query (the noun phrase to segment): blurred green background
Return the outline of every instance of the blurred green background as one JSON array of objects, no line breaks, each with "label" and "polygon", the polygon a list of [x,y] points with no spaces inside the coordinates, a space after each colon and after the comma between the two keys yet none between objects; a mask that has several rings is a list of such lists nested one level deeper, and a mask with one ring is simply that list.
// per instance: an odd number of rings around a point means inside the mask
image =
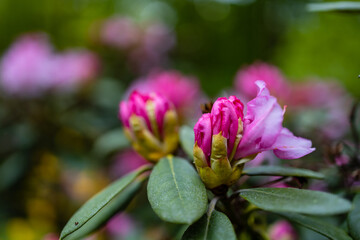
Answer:
[{"label": "blurred green background", "polygon": [[[160,21],[173,30],[177,41],[164,68],[176,69],[188,75],[197,76],[206,94],[211,97],[217,96],[222,89],[232,89],[236,72],[241,66],[260,60],[277,65],[291,81],[304,81],[312,77],[337,80],[343,83],[347,90],[356,98],[360,98],[360,15],[356,12],[351,14],[332,12],[308,12],[307,7],[308,1],[288,0],[144,0],[0,0],[0,55],[3,55],[16,38],[25,33],[46,32],[57,51],[75,47],[85,47],[96,53],[101,61],[102,72],[91,88],[80,91],[73,95],[54,96],[28,101],[24,99],[13,99],[0,96],[0,240],[37,240],[50,232],[58,235],[68,219],[81,204],[115,178],[109,174],[116,152],[129,146],[121,130],[121,124],[117,118],[118,104],[127,88],[140,74],[129,70],[124,56],[117,56],[98,42],[98,30],[103,21],[115,15],[128,16],[138,22]],[[162,222],[152,213],[144,199],[139,199],[144,206],[131,212],[138,221],[142,219],[155,230],[147,231],[148,239],[170,239],[177,227]],[[140,239],[140,231],[128,239]],[[100,235],[99,239],[108,239]]]},{"label": "blurred green background", "polygon": [[[96,22],[115,14],[130,16],[140,21],[158,19],[174,29],[177,37],[177,44],[172,53],[170,66],[199,77],[206,92],[213,96],[220,87],[231,87],[236,70],[242,65],[259,59],[276,64],[292,79],[301,80],[310,76],[317,76],[327,78],[336,78],[343,82],[352,94],[360,97],[360,84],[358,79],[360,58],[359,47],[360,32],[359,30],[360,18],[359,14],[320,13],[306,12],[307,1],[283,0],[268,1],[264,0],[253,1],[249,0],[220,0],[216,1],[196,0],[190,1],[178,0],[158,1],[136,0],[74,0],[70,1],[54,0],[1,0],[0,5],[1,20],[0,25],[0,52],[6,49],[19,34],[31,31],[45,31],[50,35],[57,48],[61,49],[71,46],[86,46],[90,48],[94,46],[91,37]],[[117,74],[109,72],[109,76]]]}]

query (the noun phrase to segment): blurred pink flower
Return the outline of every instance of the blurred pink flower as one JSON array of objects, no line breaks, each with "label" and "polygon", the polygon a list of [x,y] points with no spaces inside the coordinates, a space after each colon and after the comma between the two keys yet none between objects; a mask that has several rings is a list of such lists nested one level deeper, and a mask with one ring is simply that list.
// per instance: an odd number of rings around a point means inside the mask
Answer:
[{"label": "blurred pink flower", "polygon": [[52,47],[45,34],[29,34],[20,37],[9,49],[4,55],[0,65],[0,79],[3,90],[8,94],[23,97],[37,97],[42,95],[47,92],[54,90],[59,91],[67,91],[75,89],[90,79],[95,77],[98,72],[98,59],[91,53],[84,50],[70,50],[62,54],[57,54],[53,52]]},{"label": "blurred pink flower", "polygon": [[[309,80],[309,81],[303,83],[293,84],[291,92],[291,98],[289,98],[289,106],[293,106],[291,112],[298,116],[296,118],[299,123],[297,127],[300,127],[300,131],[316,132],[321,134],[324,137],[331,140],[341,138],[349,130],[349,118],[348,120],[351,104],[351,98],[340,84],[334,81]],[[311,116],[316,117],[316,119],[312,119]],[[308,116],[311,119],[307,119]]]},{"label": "blurred pink flower", "polygon": [[100,35],[102,42],[107,45],[115,47],[121,49],[125,49],[133,47],[137,44],[141,36],[141,30],[130,18],[118,16],[117,17],[113,17],[106,20],[103,25],[101,31]]},{"label": "blurred pink flower", "polygon": [[36,96],[42,94],[51,84],[49,81],[49,66],[48,62],[52,55],[52,47],[49,43],[46,35],[38,34],[31,34],[25,35],[17,39],[5,54],[2,59],[0,67],[0,78],[2,87],[5,92],[11,95],[32,96]]},{"label": "blurred pink flower", "polygon": [[116,237],[119,238],[124,238],[128,235],[133,231],[134,231],[136,227],[135,225],[136,225],[133,219],[128,215],[124,213],[123,213],[116,215],[112,218],[110,220],[106,225],[106,229],[111,235]]},{"label": "blurred pink flower", "polygon": [[297,238],[297,233],[289,222],[282,220],[284,221],[279,221],[275,223],[271,226],[269,230],[269,234],[270,240],[296,240]]},{"label": "blurred pink flower", "polygon": [[120,177],[148,163],[146,159],[145,159],[135,151],[131,149],[129,149],[120,153],[115,156],[114,162],[110,169],[110,175],[115,179]]},{"label": "blurred pink flower", "polygon": [[[194,77],[182,75],[181,73],[173,70],[168,71],[163,71],[155,72],[150,74],[146,77],[137,81],[129,88],[128,92],[132,92],[134,90],[144,93],[149,92],[155,92],[164,96],[173,103],[180,117],[184,118],[194,116],[195,111],[194,110],[194,105],[199,105],[199,101],[202,97],[202,93],[198,81]],[[198,107],[198,112],[200,115],[200,107]]]},{"label": "blurred pink flower", "polygon": [[56,90],[63,91],[67,91],[75,89],[81,85],[96,77],[99,69],[99,64],[98,60],[95,55],[88,51],[84,50],[72,50],[64,53],[55,55],[51,61],[51,74],[53,77],[53,86]]},{"label": "blurred pink flower", "polygon": [[173,31],[163,23],[157,22],[142,24],[135,23],[131,18],[120,16],[116,16],[105,21],[100,30],[100,39],[102,43],[108,46],[116,48],[122,51],[127,59],[130,65],[136,72],[144,74],[155,68],[161,67],[168,62],[168,52],[174,47],[176,40]]},{"label": "blurred pink flower", "polygon": [[254,83],[259,80],[264,81],[267,85],[270,93],[282,101],[287,99],[289,95],[290,89],[287,83],[285,78],[277,67],[266,63],[260,62],[256,62],[251,65],[242,67],[237,73],[235,80],[235,86],[237,91],[249,99],[255,97],[257,93],[257,89]]}]

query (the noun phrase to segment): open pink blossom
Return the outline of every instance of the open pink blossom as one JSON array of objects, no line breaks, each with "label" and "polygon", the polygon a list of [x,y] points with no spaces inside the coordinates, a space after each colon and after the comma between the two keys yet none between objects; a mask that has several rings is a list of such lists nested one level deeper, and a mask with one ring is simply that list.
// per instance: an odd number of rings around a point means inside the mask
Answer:
[{"label": "open pink blossom", "polygon": [[[217,176],[217,171],[221,174],[227,171],[231,181],[224,179],[216,183],[209,183],[208,186],[214,186],[220,183],[225,184],[233,183],[232,171],[226,169],[228,165],[223,163],[227,161],[231,162],[231,166],[235,166],[242,159],[253,159],[259,153],[266,151],[272,150],[277,157],[284,159],[296,159],[308,154],[315,150],[310,140],[294,136],[290,131],[282,126],[284,111],[277,102],[276,98],[270,95],[263,80],[254,82],[258,88],[258,93],[256,97],[247,103],[247,110],[245,115],[242,102],[234,96],[227,98],[220,98],[215,101],[210,113],[204,114],[199,120],[194,127],[195,139],[194,154],[195,164],[198,170],[211,168]],[[210,176],[209,170],[204,170],[203,176]]]},{"label": "open pink blossom", "polygon": [[272,225],[269,230],[269,234],[270,240],[294,240],[298,239],[297,234],[295,230],[289,222],[282,220],[284,221],[279,221]]},{"label": "open pink blossom", "polygon": [[278,68],[272,65],[266,63],[260,62],[255,62],[253,65],[245,66],[238,71],[235,80],[235,85],[237,92],[243,95],[249,99],[254,98],[257,94],[257,89],[255,83],[256,81],[261,80],[266,83],[271,94],[283,100],[288,98],[290,92],[290,88],[286,82],[285,78],[281,72]]}]

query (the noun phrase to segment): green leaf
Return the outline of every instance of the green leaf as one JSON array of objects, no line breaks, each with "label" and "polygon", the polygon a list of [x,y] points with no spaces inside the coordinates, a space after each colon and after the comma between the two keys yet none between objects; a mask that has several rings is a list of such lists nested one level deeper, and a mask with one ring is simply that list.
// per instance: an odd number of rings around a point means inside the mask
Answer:
[{"label": "green leaf", "polygon": [[348,212],[351,208],[351,203],[347,200],[339,197],[335,195],[323,192],[317,191],[299,189],[289,188],[256,188],[252,189],[248,189],[240,190],[240,195],[251,203],[264,210],[279,212],[293,212],[314,215],[328,215]]},{"label": "green leaf", "polygon": [[295,168],[290,167],[272,166],[260,166],[258,167],[257,167],[246,169],[243,172],[244,175],[255,176],[286,176],[303,177],[307,178],[324,179],[325,176],[323,174],[309,170],[305,169]]},{"label": "green leaf", "polygon": [[199,220],[193,224],[189,226],[189,227],[185,232],[181,240],[216,240],[221,239],[232,240],[236,240],[236,236],[232,224],[225,214],[214,210],[203,216],[200,220]]},{"label": "green leaf", "polygon": [[358,2],[343,1],[339,1],[337,2],[333,2],[315,3],[311,3],[307,4],[307,9],[308,11],[317,12],[360,12],[360,3]]},{"label": "green leaf", "polygon": [[351,212],[349,213],[347,221],[350,234],[355,240],[360,240],[360,193],[356,195],[353,202],[353,208]]},{"label": "green leaf", "polygon": [[207,208],[207,196],[205,187],[194,168],[184,159],[169,156],[161,159],[154,168],[151,174],[147,188],[148,192],[148,198],[151,205],[156,214],[162,219],[166,221],[176,223],[191,224],[200,218],[205,212]]},{"label": "green leaf", "polygon": [[183,149],[186,153],[192,160],[193,157],[193,150],[195,138],[193,129],[191,127],[187,126],[182,126],[180,129],[179,136],[180,134],[180,143]]},{"label": "green leaf", "polygon": [[130,173],[116,181],[106,188],[104,189],[89,200],[74,214],[65,226],[61,233],[60,239],[63,240],[79,239],[89,234],[98,228],[110,218],[119,211],[123,210],[131,200],[140,188],[146,177],[140,175],[145,171],[149,170],[149,166],[144,166]]},{"label": "green leaf", "polygon": [[312,230],[325,236],[333,240],[352,240],[352,238],[347,235],[346,232],[339,228],[333,225],[315,218],[313,217],[292,213],[278,213],[278,215],[282,216],[293,222]]}]

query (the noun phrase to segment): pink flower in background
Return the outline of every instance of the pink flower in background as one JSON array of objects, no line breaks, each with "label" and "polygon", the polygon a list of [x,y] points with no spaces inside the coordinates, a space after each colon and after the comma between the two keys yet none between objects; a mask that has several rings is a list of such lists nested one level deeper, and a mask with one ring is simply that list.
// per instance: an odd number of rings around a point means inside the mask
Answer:
[{"label": "pink flower in background", "polygon": [[131,149],[122,152],[116,155],[115,160],[113,164],[110,169],[110,175],[114,178],[118,178],[148,163],[144,158],[135,151]]},{"label": "pink flower in background", "polygon": [[7,94],[22,97],[37,97],[42,95],[47,92],[55,90],[64,92],[75,89],[97,75],[99,68],[98,60],[93,54],[85,50],[69,50],[65,53],[59,54],[54,53],[46,35],[40,34],[29,34],[21,37],[13,44],[3,57],[0,67],[0,77],[2,88]]},{"label": "pink flower in background", "polygon": [[253,65],[245,66],[238,71],[235,80],[235,87],[238,92],[239,93],[250,99],[257,95],[257,89],[254,83],[260,79],[266,83],[271,94],[282,100],[287,100],[290,90],[285,78],[277,67],[266,63],[260,62],[255,62]]},{"label": "pink flower in background", "polygon": [[139,44],[136,48],[132,50],[129,56],[130,61],[139,73],[147,73],[153,69],[163,66],[168,62],[168,54],[171,49],[175,46],[175,38],[174,34],[168,27],[163,24],[159,23],[154,23],[149,25],[143,30],[143,34],[141,39],[139,40]]},{"label": "pink flower in background", "polygon": [[174,33],[169,27],[160,22],[146,23],[139,24],[134,22],[131,18],[119,16],[115,16],[105,21],[100,31],[100,39],[102,43],[108,46],[116,48],[123,52],[131,68],[137,72],[142,74],[147,73],[153,69],[164,66],[168,61],[168,53],[174,46],[176,41]]},{"label": "pink flower in background", "polygon": [[168,71],[164,71],[156,72],[150,74],[146,77],[136,82],[130,87],[129,91],[135,90],[143,93],[150,92],[155,92],[165,97],[173,103],[180,117],[187,117],[194,116],[194,112],[196,115],[196,109],[198,109],[198,113],[200,113],[200,107],[194,109],[194,106],[199,104],[199,101],[202,97],[202,93],[198,81],[194,77],[182,75],[181,73],[173,70]]},{"label": "pink flower in background", "polygon": [[133,47],[136,45],[141,37],[141,31],[140,27],[135,24],[130,18],[118,16],[119,17],[113,17],[106,20],[102,27],[100,35],[102,42],[107,45],[115,47],[121,49],[125,49]]},{"label": "pink flower in background", "polygon": [[99,68],[99,64],[98,60],[95,55],[88,51],[84,50],[72,50],[64,53],[53,56],[51,63],[51,74],[53,77],[53,82],[55,90],[63,91],[67,91],[75,89],[80,86],[86,83],[90,80],[95,78],[98,72]]},{"label": "pink flower in background", "polygon": [[0,68],[0,78],[2,87],[5,92],[11,95],[32,96],[36,96],[42,94],[51,84],[49,78],[49,64],[48,62],[52,55],[52,47],[49,43],[46,35],[38,34],[29,34],[21,37],[12,45],[2,58]]},{"label": "pink flower in background", "polygon": [[270,240],[296,240],[297,238],[297,234],[295,230],[289,222],[285,221],[278,221],[270,227],[269,232],[269,234]]},{"label": "pink flower in background", "polygon": [[134,231],[136,227],[135,225],[136,225],[133,219],[128,215],[124,213],[122,213],[116,215],[110,219],[110,220],[106,225],[106,230],[113,236],[119,238],[124,238],[128,235],[133,231]]},{"label": "pink flower in background", "polygon": [[348,117],[351,105],[351,99],[344,89],[339,83],[332,81],[325,81],[313,80],[303,83],[293,84],[291,92],[290,105],[293,106],[292,113],[294,113],[299,124],[296,126],[300,132],[315,132],[328,139],[339,139],[349,130],[349,121]]}]

